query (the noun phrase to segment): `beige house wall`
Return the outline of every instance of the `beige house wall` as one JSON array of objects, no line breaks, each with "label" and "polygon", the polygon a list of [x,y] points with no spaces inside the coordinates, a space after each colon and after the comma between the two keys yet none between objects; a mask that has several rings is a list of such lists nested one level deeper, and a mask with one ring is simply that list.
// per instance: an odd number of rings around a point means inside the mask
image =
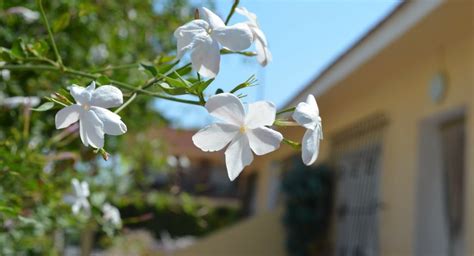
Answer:
[{"label": "beige house wall", "polygon": [[[381,176],[381,197],[384,207],[381,211],[379,227],[381,254],[391,256],[414,255],[415,249],[417,176],[420,163],[420,138],[422,121],[459,109],[463,109],[466,119],[467,142],[466,147],[466,212],[465,216],[467,255],[474,255],[474,25],[472,0],[442,5],[422,22],[414,27],[324,94],[317,99],[323,122],[325,139],[321,146],[320,163],[329,157],[331,135],[374,113],[384,113],[389,121],[383,141],[383,168]],[[279,161],[296,153],[284,144],[280,151],[258,159],[253,168],[260,172],[257,190],[257,217],[211,236],[180,255],[284,255],[284,236],[278,211],[270,211],[267,206],[268,198],[268,169],[272,161]],[[436,104],[430,97],[430,81],[439,71],[447,75],[447,89],[444,99]],[[244,254],[202,254],[204,246],[207,252],[221,252],[233,245],[249,245],[248,250],[262,253]],[[296,128],[281,131],[287,136],[296,139],[301,138],[304,130]],[[313,87],[309,91],[315,94],[319,88]],[[264,252],[270,245],[272,249],[271,254]],[[259,242],[245,241],[251,239]]]}]

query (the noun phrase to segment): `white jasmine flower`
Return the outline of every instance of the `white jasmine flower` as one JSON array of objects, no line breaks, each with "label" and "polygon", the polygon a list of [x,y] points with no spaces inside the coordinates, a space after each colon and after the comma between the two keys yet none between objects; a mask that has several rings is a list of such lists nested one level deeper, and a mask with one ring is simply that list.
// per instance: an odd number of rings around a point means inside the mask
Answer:
[{"label": "white jasmine flower", "polygon": [[113,224],[114,226],[119,227],[121,226],[121,218],[119,210],[114,206],[110,205],[109,203],[105,203],[102,208],[103,214],[103,219]]},{"label": "white jasmine flower", "polygon": [[183,155],[179,157],[179,163],[182,168],[186,169],[190,167],[191,165],[190,159],[187,156]]},{"label": "white jasmine flower", "polygon": [[280,133],[266,127],[272,125],[275,119],[276,113],[276,108],[272,103],[265,101],[261,101],[249,104],[246,112],[243,105],[238,97],[230,93],[222,93],[213,96],[209,99],[205,106],[210,114],[221,121],[210,125],[197,132],[192,138],[195,145],[204,151],[217,151],[222,149],[228,144],[225,154],[226,166],[230,180],[233,180],[240,174],[244,167],[249,165],[253,160],[253,155],[252,151],[257,155],[263,155],[278,149],[283,137]]},{"label": "white jasmine flower", "polygon": [[293,114],[293,119],[299,124],[307,129],[304,135],[302,142],[302,159],[305,165],[309,165],[313,164],[316,160],[318,156],[319,152],[320,140],[324,139],[323,138],[322,125],[321,117],[319,115],[319,109],[314,96],[310,94],[307,98],[306,102],[302,102],[298,104]]},{"label": "white jasmine flower", "polygon": [[40,102],[40,98],[35,96],[29,96],[25,97],[21,96],[13,96],[15,97],[1,98],[0,99],[0,106],[4,106],[8,108],[15,108],[19,106],[24,106],[33,107],[37,106]]},{"label": "white jasmine flower", "polygon": [[85,181],[80,182],[75,178],[74,177],[71,181],[73,188],[74,195],[72,197],[69,201],[72,203],[72,211],[74,215],[77,215],[82,209],[87,214],[91,213],[90,212],[90,206],[89,202],[87,198],[88,198],[90,194],[89,190],[89,186],[87,182]]},{"label": "white jasmine flower", "polygon": [[253,41],[255,44],[257,55],[256,57],[258,62],[263,66],[265,66],[272,61],[272,55],[268,48],[268,44],[266,38],[266,37],[260,28],[257,21],[257,17],[254,13],[250,12],[244,7],[236,7],[236,12],[246,17],[247,17],[248,21],[246,23],[249,27],[252,32],[253,36]]},{"label": "white jasmine flower", "polygon": [[7,13],[20,15],[24,18],[27,23],[31,23],[39,19],[40,15],[38,12],[34,11],[31,10],[22,6],[18,6],[16,7],[8,8]]},{"label": "white jasmine flower", "polygon": [[177,59],[181,58],[186,51],[190,50],[193,69],[203,76],[211,78],[217,75],[219,71],[220,59],[220,50],[221,46],[233,51],[239,51],[247,49],[251,45],[253,36],[248,26],[244,23],[240,23],[230,26],[225,25],[221,18],[206,8],[199,8],[200,19],[194,20],[176,29],[174,35],[177,40]]},{"label": "white jasmine flower", "polygon": [[90,146],[101,149],[104,145],[104,134],[113,135],[119,135],[123,134],[127,131],[127,127],[121,120],[120,116],[105,108],[118,107],[123,103],[123,96],[121,91],[116,87],[109,85],[105,85],[95,89],[95,82],[93,82],[86,88],[75,85],[72,85],[70,89],[71,94],[77,103],[66,107],[56,113],[55,120],[56,128],[59,129],[65,128],[78,121],[80,125],[80,136],[82,141],[85,146]]},{"label": "white jasmine flower", "polygon": [[10,80],[11,75],[10,70],[4,69],[0,71],[1,76],[4,81],[6,81]]},{"label": "white jasmine flower", "polygon": [[178,163],[178,159],[174,156],[173,155],[169,155],[168,157],[167,155],[167,163],[169,166],[174,168],[177,167]]},{"label": "white jasmine flower", "polygon": [[137,11],[134,9],[130,9],[127,13],[128,18],[131,20],[135,20],[137,16]]},{"label": "white jasmine flower", "polygon": [[106,45],[104,44],[100,44],[90,48],[89,53],[89,59],[94,63],[101,63],[105,61],[109,55],[109,53]]}]

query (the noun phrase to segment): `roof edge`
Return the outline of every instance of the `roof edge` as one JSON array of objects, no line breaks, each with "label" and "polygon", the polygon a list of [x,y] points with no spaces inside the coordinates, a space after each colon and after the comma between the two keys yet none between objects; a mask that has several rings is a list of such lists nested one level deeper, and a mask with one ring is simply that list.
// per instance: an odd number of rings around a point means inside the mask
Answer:
[{"label": "roof edge", "polygon": [[312,90],[316,90],[315,97],[319,97],[353,72],[355,69],[378,53],[426,16],[430,13],[444,1],[440,0],[433,0],[431,1],[405,1],[399,4],[396,8],[369,30],[347,50],[341,54],[333,61],[320,73],[307,84],[299,93],[284,104],[282,109],[288,108],[303,100],[306,95]]}]

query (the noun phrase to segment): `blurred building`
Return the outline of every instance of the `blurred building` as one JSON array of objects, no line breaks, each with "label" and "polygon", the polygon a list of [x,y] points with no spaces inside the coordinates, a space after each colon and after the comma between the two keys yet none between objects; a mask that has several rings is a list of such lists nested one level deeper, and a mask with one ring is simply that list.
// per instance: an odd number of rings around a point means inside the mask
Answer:
[{"label": "blurred building", "polygon": [[249,203],[251,196],[253,186],[248,182],[252,182],[249,178],[240,180],[236,182],[230,182],[226,171],[223,152],[204,152],[193,145],[192,137],[197,131],[181,130],[177,130],[169,128],[165,128],[157,130],[152,130],[148,136],[153,138],[157,137],[166,142],[167,162],[171,172],[162,172],[155,176],[154,187],[159,190],[169,190],[173,193],[185,192],[197,197],[195,198],[212,205],[233,207],[240,210],[244,216],[250,214]]},{"label": "blurred building", "polygon": [[[474,255],[474,1],[431,1],[406,1],[313,80],[303,91],[289,102],[288,107],[305,100],[307,94],[316,94],[323,122],[324,138],[317,164],[326,163],[332,165],[335,172],[334,201],[329,236],[330,255],[386,255],[390,256],[411,255]],[[241,179],[254,180],[255,187],[250,204],[253,217],[203,239],[177,255],[285,255],[285,230],[281,222],[283,199],[279,190],[283,161],[296,153],[290,147],[283,146],[278,152],[256,158],[256,162],[244,171]],[[295,140],[301,139],[304,129],[292,128],[281,132]]]}]

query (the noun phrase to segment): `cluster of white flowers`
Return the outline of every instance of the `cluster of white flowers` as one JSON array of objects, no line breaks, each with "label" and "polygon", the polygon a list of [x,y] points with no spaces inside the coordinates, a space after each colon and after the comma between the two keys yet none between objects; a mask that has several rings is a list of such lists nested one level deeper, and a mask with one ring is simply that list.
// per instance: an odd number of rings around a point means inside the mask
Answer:
[{"label": "cluster of white flowers", "polygon": [[199,19],[191,21],[177,29],[174,34],[177,40],[177,58],[181,58],[187,51],[191,51],[191,60],[193,68],[201,75],[210,78],[214,77],[218,74],[220,65],[220,49],[225,48],[232,51],[241,51],[250,47],[252,42],[256,42],[257,58],[260,63],[265,66],[271,59],[271,55],[268,49],[266,39],[257,22],[255,14],[249,12],[244,8],[236,10],[240,13],[248,17],[249,21],[227,26],[221,18],[207,8],[202,7],[198,11],[199,15]]},{"label": "cluster of white flowers", "polygon": [[[91,206],[88,199],[90,195],[89,184],[85,181],[80,181],[74,178],[71,181],[73,191],[73,195],[66,197],[66,201],[72,205],[71,208],[74,215],[78,215],[83,212],[88,217],[91,213]],[[105,203],[102,207],[103,216],[103,220],[110,223],[116,227],[121,227],[122,223],[120,213],[118,209],[109,203]]]},{"label": "cluster of white flowers", "polygon": [[171,155],[170,154],[167,158],[167,163],[170,167],[177,168],[175,167],[180,167],[185,169],[190,167],[191,166],[191,162],[189,158],[187,156],[183,155],[178,157]]},{"label": "cluster of white flowers", "polygon": [[[222,149],[229,144],[225,152],[226,166],[230,180],[233,180],[240,174],[244,167],[249,165],[253,160],[253,152],[257,155],[263,155],[274,151],[278,149],[284,137],[278,132],[269,128],[275,122],[276,112],[276,108],[271,102],[265,101],[261,101],[249,104],[246,112],[243,104],[238,97],[230,93],[223,93],[211,97],[208,101],[205,106],[209,113],[211,115],[219,120],[219,122],[214,123],[198,131],[193,137],[194,144],[202,150],[207,152],[218,151]],[[313,95],[309,95],[307,102],[299,103],[293,115],[293,117],[299,124],[308,129],[303,138],[302,145],[302,154],[303,162],[307,165],[313,164],[317,158],[319,151],[319,142],[322,138],[322,127],[317,104]]]},{"label": "cluster of white flowers", "polygon": [[[218,151],[226,147],[225,154],[225,160],[229,178],[233,180],[253,161],[254,155],[265,155],[278,149],[283,139],[282,134],[270,128],[274,124],[276,117],[276,108],[273,103],[266,101],[261,101],[249,104],[245,107],[239,98],[231,93],[221,93],[210,97],[204,106],[210,115],[220,120],[200,130],[192,138],[195,145],[203,151]],[[177,28],[174,34],[177,40],[177,58],[180,59],[187,51],[191,52],[191,61],[193,69],[201,75],[210,78],[214,77],[219,73],[221,47],[233,51],[243,51],[255,43],[257,61],[263,66],[267,65],[272,59],[266,38],[258,24],[256,15],[243,8],[236,8],[236,12],[246,17],[248,21],[227,26],[221,18],[209,10],[203,7],[198,10],[199,18],[189,22]],[[127,131],[127,127],[121,120],[120,116],[106,109],[120,106],[123,102],[122,92],[114,86],[106,85],[97,88],[94,81],[86,88],[74,85],[70,86],[70,92],[77,103],[66,107],[56,114],[56,129],[66,128],[79,120],[80,136],[84,145],[99,148],[104,147],[104,134],[121,135]],[[300,125],[307,129],[302,141],[302,158],[305,165],[312,165],[318,157],[320,140],[322,139],[322,125],[317,104],[313,95],[309,95],[306,101],[298,104],[293,114],[293,119]],[[73,180],[78,200],[73,206],[74,213],[81,208],[85,209],[89,207],[86,199],[89,194],[87,184],[80,184]],[[118,211],[107,204],[104,208],[108,220],[116,221],[116,216],[120,217]],[[169,157],[168,162],[172,165],[177,165],[178,159]]]}]

